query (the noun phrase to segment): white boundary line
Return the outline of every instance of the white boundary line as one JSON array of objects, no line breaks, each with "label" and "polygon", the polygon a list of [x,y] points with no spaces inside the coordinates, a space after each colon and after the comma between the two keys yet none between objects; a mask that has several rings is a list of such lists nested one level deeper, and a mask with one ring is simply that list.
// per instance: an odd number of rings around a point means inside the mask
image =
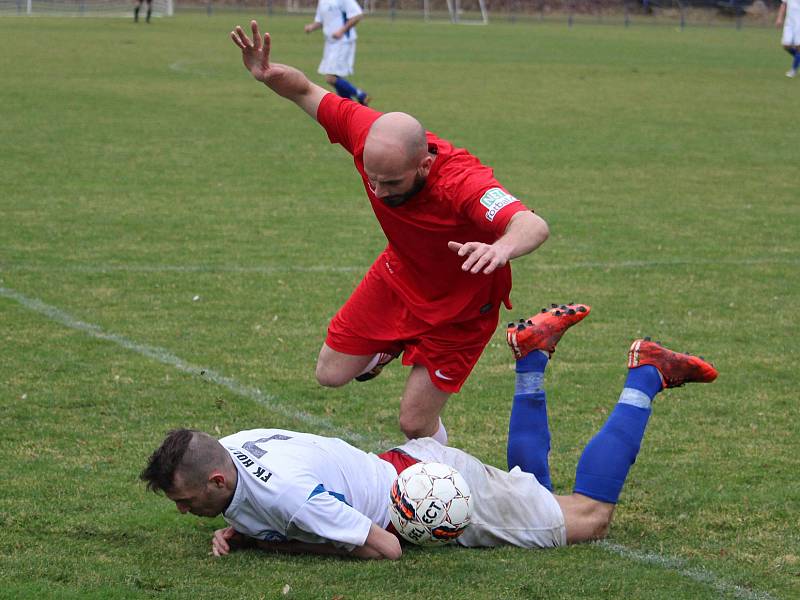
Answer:
[{"label": "white boundary line", "polygon": [[[318,417],[304,411],[287,408],[278,396],[260,391],[260,389],[242,384],[211,369],[191,364],[162,348],[139,343],[119,335],[103,331],[99,326],[82,321],[59,309],[34,298],[30,298],[9,288],[0,286],[0,296],[17,302],[24,307],[32,311],[43,315],[71,329],[77,330],[97,339],[111,342],[126,349],[186,373],[197,376],[221,386],[239,396],[250,399],[281,416],[299,421],[320,430],[328,432],[354,443],[364,443],[368,441],[363,435],[337,426],[326,419]],[[391,446],[393,442],[386,442],[384,449]]]},{"label": "white boundary line", "polygon": [[657,566],[667,570],[674,571],[687,578],[713,588],[721,594],[730,594],[737,598],[748,600],[776,600],[773,596],[765,592],[747,589],[725,581],[706,569],[688,566],[686,560],[666,557],[653,553],[634,550],[607,540],[602,540],[594,544],[623,558],[632,560],[636,562]]},{"label": "white boundary line", "polygon": [[[227,389],[237,395],[250,399],[280,415],[303,422],[317,429],[332,433],[341,438],[356,443],[368,441],[365,436],[334,425],[329,421],[306,412],[286,408],[279,397],[263,392],[257,388],[244,385],[231,378],[222,375],[210,369],[205,369],[191,364],[162,348],[138,343],[122,336],[104,331],[99,326],[79,320],[58,308],[0,285],[0,296],[15,301],[27,309],[45,316],[71,329],[77,330],[97,339],[110,342],[188,374],[200,376]],[[689,567],[684,560],[666,557],[653,553],[638,551],[604,540],[594,544],[627,560],[660,567],[677,573],[696,582],[707,585],[720,593],[732,594],[737,598],[748,600],[775,600],[769,593],[750,590],[730,583],[702,568]],[[391,442],[379,441],[381,450],[392,446]]]}]

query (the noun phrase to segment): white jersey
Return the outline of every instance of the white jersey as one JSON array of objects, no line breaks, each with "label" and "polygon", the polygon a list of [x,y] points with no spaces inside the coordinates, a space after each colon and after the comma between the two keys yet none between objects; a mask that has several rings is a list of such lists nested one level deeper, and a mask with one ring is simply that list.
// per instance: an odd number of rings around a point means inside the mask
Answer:
[{"label": "white jersey", "polygon": [[795,47],[800,46],[800,0],[781,0],[786,6],[786,10],[782,35],[782,45]]},{"label": "white jersey", "polygon": [[331,36],[345,24],[350,19],[363,13],[361,8],[356,0],[319,0],[315,17],[315,21],[322,24],[322,30],[326,41],[340,42],[355,41],[357,36],[355,27],[351,28],[340,40],[334,40]]},{"label": "white jersey", "polygon": [[384,529],[388,524],[389,491],[397,474],[393,466],[375,455],[364,452],[338,439],[276,429],[255,429],[237,433],[219,440],[231,456],[238,472],[236,491],[223,517],[236,531],[261,540],[274,541],[294,540],[311,543],[331,543],[348,550],[364,545],[372,522]]}]

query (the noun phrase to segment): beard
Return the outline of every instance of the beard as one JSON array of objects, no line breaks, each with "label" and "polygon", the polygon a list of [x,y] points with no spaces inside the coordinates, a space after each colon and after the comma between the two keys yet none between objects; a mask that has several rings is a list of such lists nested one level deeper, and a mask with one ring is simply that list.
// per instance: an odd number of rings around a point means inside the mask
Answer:
[{"label": "beard", "polygon": [[401,194],[394,194],[380,199],[387,206],[393,208],[398,207],[404,204],[424,188],[426,181],[426,177],[416,174],[411,188],[407,191]]}]

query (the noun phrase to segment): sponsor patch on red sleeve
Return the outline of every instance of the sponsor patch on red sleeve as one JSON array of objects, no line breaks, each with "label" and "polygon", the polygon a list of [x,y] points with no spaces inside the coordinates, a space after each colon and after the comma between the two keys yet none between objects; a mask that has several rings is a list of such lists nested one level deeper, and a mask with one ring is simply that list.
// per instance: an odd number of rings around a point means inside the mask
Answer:
[{"label": "sponsor patch on red sleeve", "polygon": [[519,202],[519,200],[500,188],[495,187],[487,190],[481,198],[480,203],[487,209],[485,216],[487,221],[492,222],[499,211],[508,205],[514,202]]}]

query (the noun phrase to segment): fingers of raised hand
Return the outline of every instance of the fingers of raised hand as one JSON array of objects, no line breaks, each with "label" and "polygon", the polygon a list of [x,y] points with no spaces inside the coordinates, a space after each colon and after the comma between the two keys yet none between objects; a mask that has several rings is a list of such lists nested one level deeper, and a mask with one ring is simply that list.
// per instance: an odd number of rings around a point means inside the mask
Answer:
[{"label": "fingers of raised hand", "polygon": [[257,22],[254,20],[251,21],[251,26],[253,42],[253,46],[256,50],[260,50],[262,45],[260,31]]},{"label": "fingers of raised hand", "polygon": [[236,45],[243,51],[249,48],[252,48],[252,42],[244,32],[241,26],[237,26],[231,33],[231,38]]},{"label": "fingers of raised hand", "polygon": [[269,61],[271,46],[271,38],[269,33],[265,33],[263,36],[263,54],[262,63],[265,68],[269,65]]}]

